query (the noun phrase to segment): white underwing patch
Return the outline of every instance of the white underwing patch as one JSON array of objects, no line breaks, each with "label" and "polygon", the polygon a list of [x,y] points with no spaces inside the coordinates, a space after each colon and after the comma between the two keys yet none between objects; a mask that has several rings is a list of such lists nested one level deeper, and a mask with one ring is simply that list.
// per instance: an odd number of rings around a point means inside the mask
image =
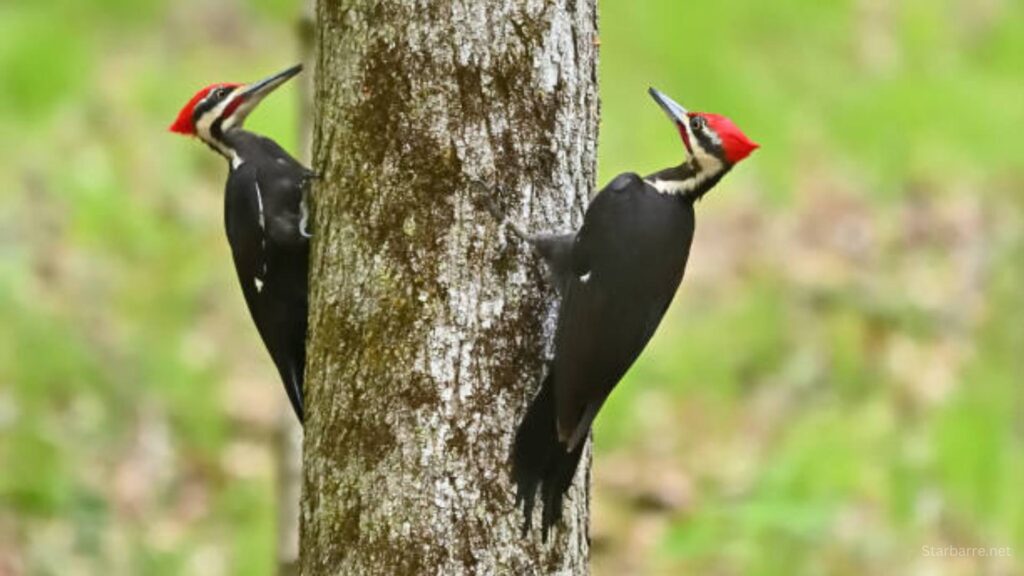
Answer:
[{"label": "white underwing patch", "polygon": [[265,230],[265,219],[263,202],[261,190],[258,181],[255,184],[255,188],[256,196],[258,207],[258,220],[261,230]]},{"label": "white underwing patch", "polygon": [[260,238],[261,246],[262,274],[266,275],[267,270],[266,249],[267,236],[266,229],[266,224],[262,194],[258,181],[255,184],[255,189],[258,208],[258,222],[262,233]]}]

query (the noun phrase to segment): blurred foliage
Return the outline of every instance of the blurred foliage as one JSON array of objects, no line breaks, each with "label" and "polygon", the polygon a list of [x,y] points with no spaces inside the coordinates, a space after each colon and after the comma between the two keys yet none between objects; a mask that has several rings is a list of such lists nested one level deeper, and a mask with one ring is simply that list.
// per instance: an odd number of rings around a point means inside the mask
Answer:
[{"label": "blurred foliage", "polygon": [[[1024,120],[1024,4],[1008,1],[686,2],[605,0],[601,6],[602,182],[623,170],[649,172],[679,161],[684,149],[643,90],[654,84],[693,109],[725,113],[763,147],[698,206],[700,223],[686,283],[651,346],[604,408],[595,431],[594,565],[596,574],[1009,574],[1024,571],[1019,559],[926,558],[921,546],[1006,546],[1024,552],[1022,397],[1024,309],[1024,158],[1011,143]],[[259,350],[234,283],[220,226],[222,163],[203,149],[164,132],[183,101],[205,82],[256,77],[294,61],[295,0],[204,1],[44,0],[0,3],[0,331],[0,574],[270,574],[273,560],[273,459],[270,439],[280,402],[274,372]],[[249,123],[295,150],[295,99],[283,94],[267,101]]]},{"label": "blurred foliage", "polygon": [[[0,545],[0,574],[271,574],[274,560],[274,466],[270,440],[277,413],[273,372],[263,358],[237,292],[220,226],[223,164],[203,149],[165,132],[180,106],[199,85],[227,78],[247,79],[295,61],[293,2],[262,0],[249,6],[230,3],[57,0],[0,4],[0,194],[6,208],[0,218]],[[284,143],[294,145],[294,98],[280,97],[267,102],[252,125],[286,135]],[[259,46],[279,47],[260,55]]]},{"label": "blurred foliage", "polygon": [[1024,571],[1017,559],[925,557],[922,546],[1024,547],[1024,502],[1021,498],[1024,349],[1022,234],[1024,158],[1010,143],[1024,120],[1024,4],[1009,2],[815,2],[788,0],[768,3],[705,2],[602,3],[602,178],[627,170],[650,171],[678,160],[681,149],[655,106],[640,107],[643,88],[652,83],[692,108],[727,114],[763,147],[698,205],[698,230],[686,283],[652,345],[608,403],[596,427],[595,527],[596,573],[821,574],[1009,574]]}]

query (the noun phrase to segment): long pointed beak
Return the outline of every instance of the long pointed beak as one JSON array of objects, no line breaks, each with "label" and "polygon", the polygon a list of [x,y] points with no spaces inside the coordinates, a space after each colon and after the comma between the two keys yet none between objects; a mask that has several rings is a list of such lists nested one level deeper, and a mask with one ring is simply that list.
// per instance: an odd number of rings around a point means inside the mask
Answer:
[{"label": "long pointed beak", "polygon": [[684,107],[653,87],[649,89],[649,93],[669,117],[672,121],[686,125],[688,117],[688,111]]},{"label": "long pointed beak", "polygon": [[242,92],[240,96],[246,101],[255,101],[257,102],[281,85],[302,71],[303,65],[299,64],[263,79],[247,86]]}]

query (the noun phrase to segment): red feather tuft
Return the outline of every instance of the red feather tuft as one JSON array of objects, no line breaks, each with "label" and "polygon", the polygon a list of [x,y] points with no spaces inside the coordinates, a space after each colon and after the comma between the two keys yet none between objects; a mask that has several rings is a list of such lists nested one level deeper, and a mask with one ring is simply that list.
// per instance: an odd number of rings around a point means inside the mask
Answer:
[{"label": "red feather tuft", "polygon": [[727,161],[734,165],[748,156],[760,146],[752,141],[728,118],[721,115],[709,113],[700,113],[711,129],[715,131],[721,139],[722,145]]}]

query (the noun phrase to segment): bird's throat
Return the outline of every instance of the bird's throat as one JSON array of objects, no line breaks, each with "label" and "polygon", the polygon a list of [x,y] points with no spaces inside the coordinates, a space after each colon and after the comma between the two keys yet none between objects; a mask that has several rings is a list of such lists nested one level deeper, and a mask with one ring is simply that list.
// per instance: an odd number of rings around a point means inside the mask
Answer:
[{"label": "bird's throat", "polygon": [[223,132],[218,129],[206,134],[200,133],[200,137],[205,144],[213,150],[227,159],[232,170],[239,168],[244,162],[244,160],[233,143],[231,137],[232,132]]}]

